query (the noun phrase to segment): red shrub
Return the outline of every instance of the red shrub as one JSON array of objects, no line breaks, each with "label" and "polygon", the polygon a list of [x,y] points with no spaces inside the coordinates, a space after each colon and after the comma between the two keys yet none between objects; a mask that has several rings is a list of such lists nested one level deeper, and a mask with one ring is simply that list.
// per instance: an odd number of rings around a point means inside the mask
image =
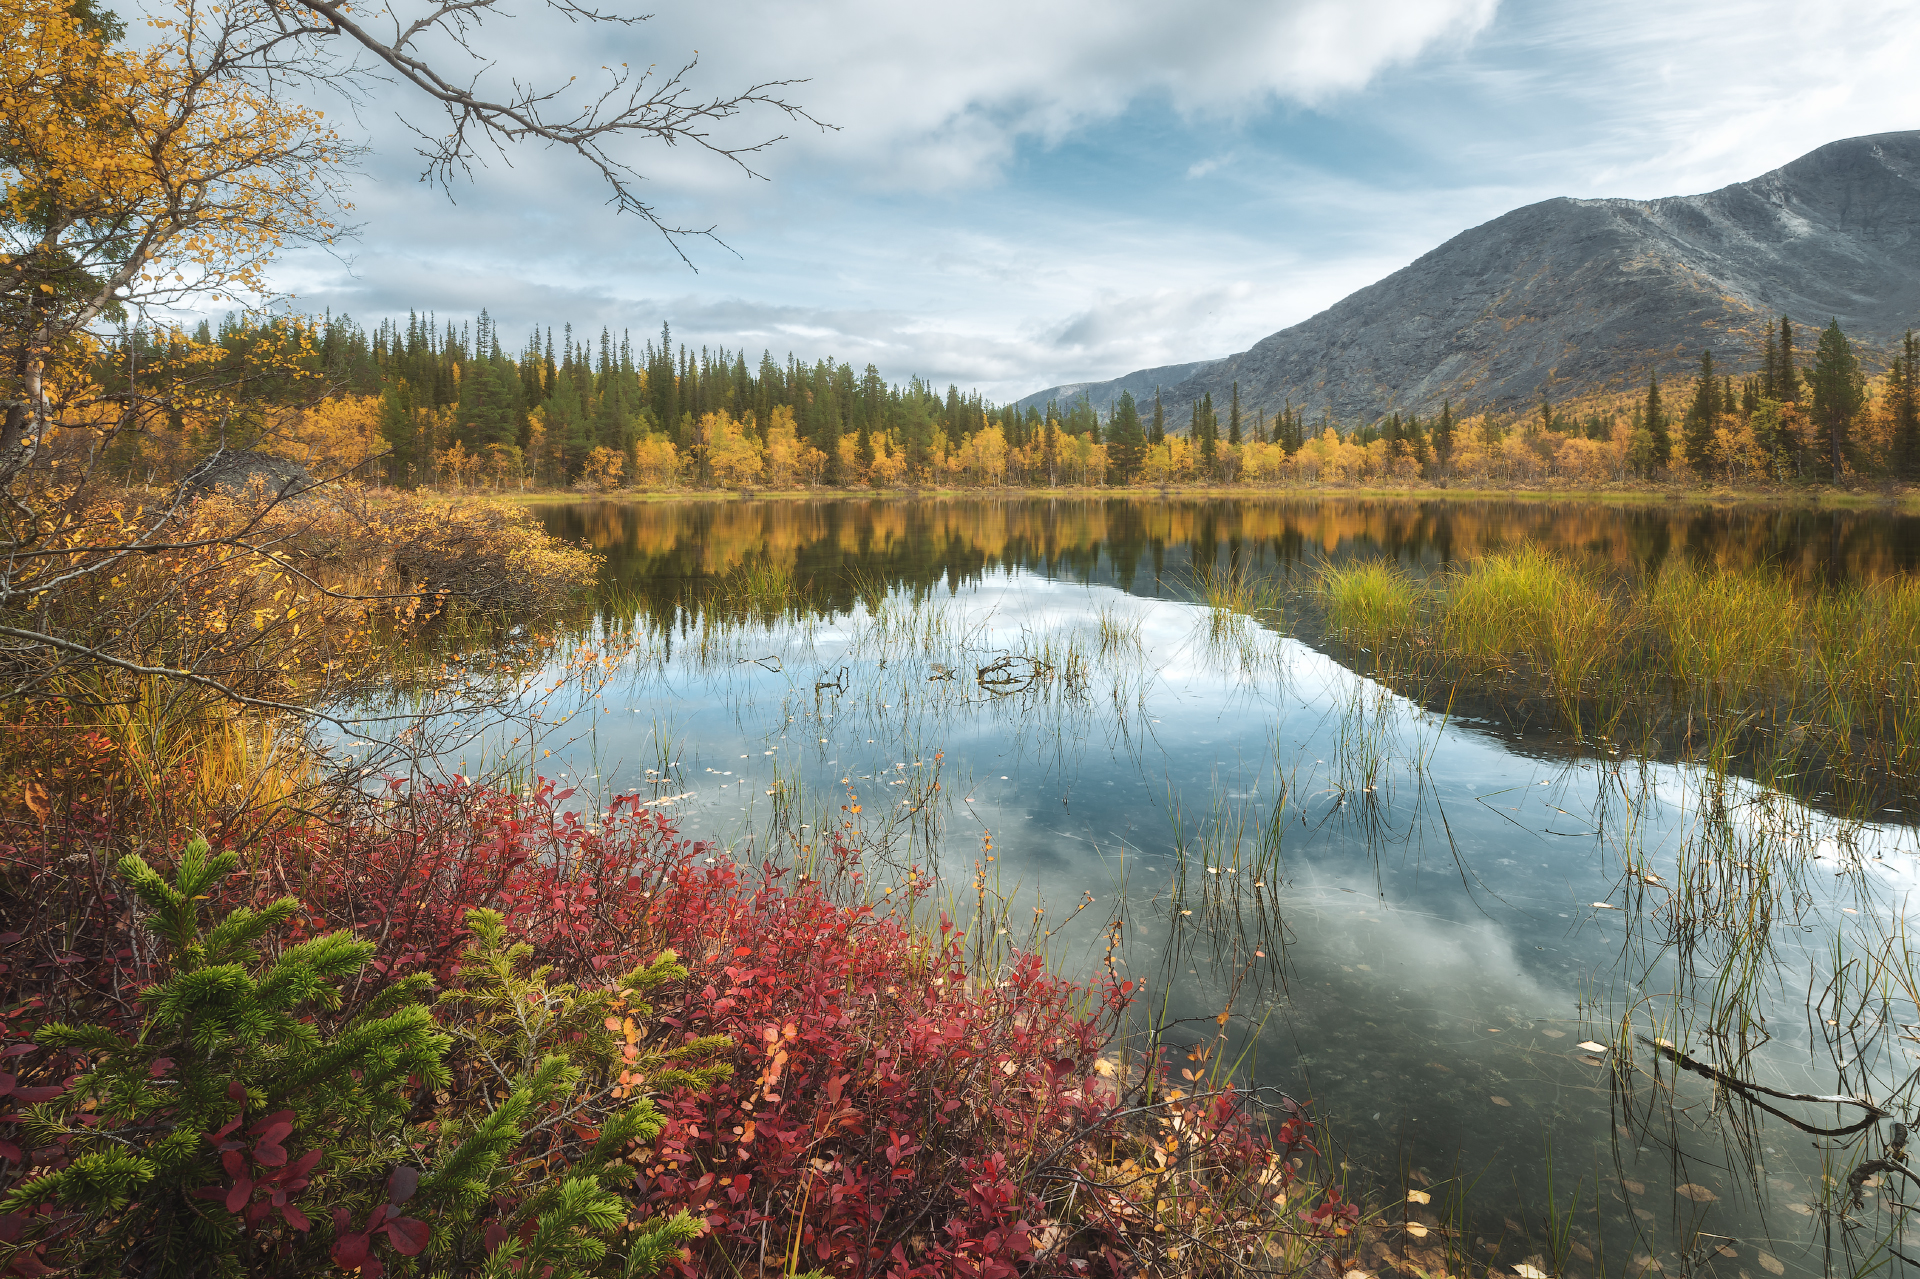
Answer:
[{"label": "red shrub", "polygon": [[[944,916],[931,936],[783,869],[745,867],[679,836],[667,819],[629,795],[589,821],[562,807],[572,794],[544,784],[527,797],[465,784],[405,784],[394,780],[383,797],[358,801],[330,821],[277,831],[246,850],[253,876],[235,880],[262,898],[292,892],[310,907],[302,932],[348,927],[378,944],[377,973],[354,998],[411,971],[449,977],[467,940],[463,919],[474,906],[498,909],[545,962],[576,981],[625,971],[671,947],[691,974],[655,1001],[677,1042],[718,1033],[733,1038],[733,1078],[700,1094],[681,1090],[657,1099],[670,1120],[652,1147],[634,1152],[636,1212],[645,1217],[685,1208],[706,1219],[707,1232],[682,1267],[688,1275],[820,1269],[837,1274],[1004,1279],[1017,1273],[1134,1273],[1178,1241],[1216,1253],[1211,1266],[1188,1254],[1180,1270],[1238,1269],[1273,1228],[1268,1198],[1294,1178],[1285,1157],[1306,1146],[1298,1119],[1283,1127],[1279,1153],[1257,1135],[1233,1093],[1128,1108],[1094,1066],[1130,984],[1077,985],[1048,972],[1037,956],[1022,955],[988,981],[966,968],[960,934]],[[132,988],[134,956],[109,940],[81,967]],[[842,843],[832,850],[838,882],[858,887],[858,854]],[[1116,1176],[1131,1151],[1150,1171]],[[28,994],[18,971],[6,974],[10,997]],[[1246,1231],[1222,1232],[1232,1219],[1254,1223]]]}]

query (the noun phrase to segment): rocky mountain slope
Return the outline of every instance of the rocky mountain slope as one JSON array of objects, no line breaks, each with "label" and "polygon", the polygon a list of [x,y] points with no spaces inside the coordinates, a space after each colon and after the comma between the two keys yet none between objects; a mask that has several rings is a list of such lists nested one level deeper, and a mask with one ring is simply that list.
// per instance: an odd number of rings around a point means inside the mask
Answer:
[{"label": "rocky mountain slope", "polygon": [[1651,200],[1557,198],[1524,207],[1462,233],[1395,273],[1308,319],[1223,360],[1136,372],[1114,381],[1047,389],[1020,403],[1086,396],[1106,408],[1126,389],[1149,399],[1157,383],[1170,408],[1181,409],[1207,391],[1220,407],[1237,380],[1245,407],[1273,411],[1289,400],[1316,421],[1327,411],[1343,422],[1369,421],[1393,409],[1432,412],[1448,397],[1457,405],[1509,407],[1645,379],[1650,369],[1685,371],[1711,346],[1717,363],[1736,371],[1757,365],[1757,339],[1765,322],[1785,313],[1806,327],[1805,358],[1817,327],[1836,316],[1850,335],[1879,343],[1920,322],[1920,130],[1838,140],[1757,178],[1705,194]]}]

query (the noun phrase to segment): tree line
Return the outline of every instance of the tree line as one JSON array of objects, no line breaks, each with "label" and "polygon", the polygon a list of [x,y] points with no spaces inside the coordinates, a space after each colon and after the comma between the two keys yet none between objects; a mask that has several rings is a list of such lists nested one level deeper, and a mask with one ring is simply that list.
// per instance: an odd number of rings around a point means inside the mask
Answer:
[{"label": "tree line", "polygon": [[1394,412],[1362,425],[1313,418],[1288,401],[1275,413],[1244,404],[1237,383],[1220,405],[1208,394],[1174,411],[1161,391],[1143,402],[1126,393],[1105,413],[1082,399],[1023,408],[917,378],[890,384],[874,366],[786,357],[675,343],[670,326],[638,340],[629,332],[538,329],[509,340],[485,312],[461,325],[421,312],[366,328],[345,317],[234,319],[190,333],[137,328],[102,353],[98,381],[191,387],[195,368],[250,390],[195,413],[188,394],[160,428],[118,437],[113,462],[128,480],[174,472],[218,444],[258,439],[263,447],[390,484],[610,489],[629,485],[710,487],[1129,484],[1671,478],[1841,482],[1853,476],[1920,480],[1920,350],[1910,332],[1881,377],[1869,379],[1853,343],[1831,322],[1803,361],[1790,319],[1768,324],[1757,371],[1735,377],[1704,350],[1687,394],[1677,396],[1652,373],[1641,394],[1590,395],[1524,412],[1441,407],[1437,413]]}]

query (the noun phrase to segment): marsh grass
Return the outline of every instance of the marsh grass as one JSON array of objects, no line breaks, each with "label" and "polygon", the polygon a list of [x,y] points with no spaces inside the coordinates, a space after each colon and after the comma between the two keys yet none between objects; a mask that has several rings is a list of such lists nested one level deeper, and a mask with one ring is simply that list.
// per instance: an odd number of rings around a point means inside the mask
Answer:
[{"label": "marsh grass", "polygon": [[1121,651],[1133,651],[1140,649],[1142,624],[1140,618],[1127,616],[1113,606],[1103,606],[1096,611],[1096,618],[1100,653],[1104,655]]},{"label": "marsh grass", "polygon": [[801,605],[792,569],[788,566],[763,556],[756,556],[737,565],[726,577],[722,588],[727,604],[739,614],[769,623],[796,613]]},{"label": "marsh grass", "polygon": [[1249,576],[1244,570],[1205,565],[1194,572],[1194,590],[1210,611],[1213,627],[1219,628],[1231,625],[1239,618],[1277,617],[1287,596],[1283,583],[1268,579]]},{"label": "marsh grass", "polygon": [[1798,583],[1766,570],[1704,568],[1675,562],[1642,579],[1607,578],[1535,548],[1522,548],[1420,581],[1393,565],[1369,562],[1325,568],[1311,591],[1333,637],[1391,685],[1431,703],[1470,697],[1504,708],[1519,723],[1545,715],[1552,725],[1589,742],[1613,741],[1641,754],[1715,761],[1807,796],[1826,793],[1838,804],[1870,812],[1893,794],[1911,794],[1920,778],[1920,586],[1905,578],[1835,588]]}]

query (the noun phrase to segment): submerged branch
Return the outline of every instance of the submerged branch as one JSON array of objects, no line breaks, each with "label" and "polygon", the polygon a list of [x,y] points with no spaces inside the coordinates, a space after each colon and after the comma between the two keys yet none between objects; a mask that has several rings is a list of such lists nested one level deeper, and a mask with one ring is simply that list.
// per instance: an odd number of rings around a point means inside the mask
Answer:
[{"label": "submerged branch", "polygon": [[[1639,1036],[1641,1041],[1682,1068],[1706,1077],[1741,1094],[1744,1099],[1809,1134],[1821,1136],[1843,1136],[1866,1129],[1879,1120],[1891,1116],[1872,1102],[1849,1096],[1783,1092],[1734,1077],[1709,1064],[1698,1061],[1668,1042]],[[1852,1125],[1831,1129],[1813,1127],[1760,1100],[1759,1095],[1790,1101],[1856,1106],[1868,1111],[1867,1116]]]}]

